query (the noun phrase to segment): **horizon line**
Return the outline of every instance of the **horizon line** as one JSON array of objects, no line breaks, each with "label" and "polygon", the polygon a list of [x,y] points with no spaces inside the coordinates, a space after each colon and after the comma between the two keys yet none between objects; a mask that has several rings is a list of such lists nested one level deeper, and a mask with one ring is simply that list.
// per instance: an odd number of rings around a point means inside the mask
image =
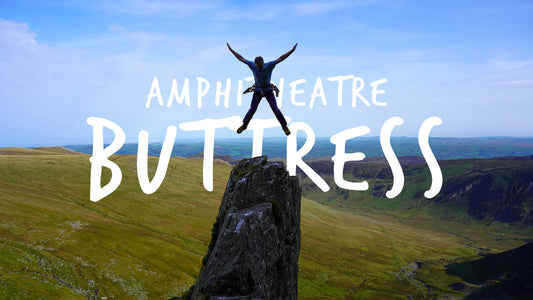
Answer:
[{"label": "horizon line", "polygon": [[[429,139],[464,139],[462,140],[471,139],[533,139],[533,136],[473,136],[465,137],[443,136],[430,136]],[[4,146],[0,145],[0,149],[5,148],[24,148],[31,149],[41,147],[68,146],[93,145],[92,141],[84,143],[59,143],[55,144],[33,145],[28,145],[24,146],[22,145]],[[247,142],[252,141],[253,137],[240,137],[230,138],[226,137],[215,139],[215,142],[226,141],[237,141]],[[174,144],[179,143],[194,143],[203,142],[205,138],[181,138],[183,139],[176,138]],[[391,139],[416,139],[419,137],[413,136],[391,136]],[[280,140],[288,138],[286,137],[264,137],[263,141],[274,140]],[[357,139],[379,139],[379,135],[375,136],[365,136],[357,137]],[[316,140],[323,140],[328,139],[331,137],[315,137]],[[138,142],[130,142],[126,141],[124,145],[138,144]],[[162,144],[162,142],[153,142],[149,145],[158,144]],[[301,137],[297,140],[304,139],[306,137]],[[106,145],[110,145],[105,143],[104,143]]]}]

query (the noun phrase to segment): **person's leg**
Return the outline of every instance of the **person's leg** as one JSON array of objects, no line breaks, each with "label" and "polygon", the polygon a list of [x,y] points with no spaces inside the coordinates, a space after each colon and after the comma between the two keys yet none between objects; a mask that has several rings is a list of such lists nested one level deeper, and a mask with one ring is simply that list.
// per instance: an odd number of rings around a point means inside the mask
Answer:
[{"label": "person's leg", "polygon": [[287,123],[283,115],[277,106],[276,100],[273,92],[266,94],[265,96],[271,108],[280,124],[281,124],[282,128],[286,135],[287,135],[291,134],[287,126]]},{"label": "person's leg", "polygon": [[243,122],[246,126],[249,123],[255,113],[262,98],[262,97],[259,92],[254,92],[249,110],[248,111],[243,120]]},{"label": "person's leg", "polygon": [[253,95],[250,107],[248,111],[243,120],[243,124],[242,126],[238,128],[237,133],[241,133],[245,130],[247,129],[248,124],[252,118],[255,113],[262,98],[262,97],[259,92],[254,92]]}]

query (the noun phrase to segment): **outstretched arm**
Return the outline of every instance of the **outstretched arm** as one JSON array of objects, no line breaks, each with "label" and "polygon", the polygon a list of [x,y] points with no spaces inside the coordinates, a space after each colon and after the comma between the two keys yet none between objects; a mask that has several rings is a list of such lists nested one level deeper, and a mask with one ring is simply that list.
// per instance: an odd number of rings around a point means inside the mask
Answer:
[{"label": "outstretched arm", "polygon": [[238,60],[246,64],[247,62],[247,60],[241,55],[235,51],[230,47],[229,43],[227,43],[227,46],[229,49]]},{"label": "outstretched arm", "polygon": [[284,60],[291,54],[294,52],[298,44],[296,43],[292,49],[286,53],[280,56],[275,62],[276,64]]}]

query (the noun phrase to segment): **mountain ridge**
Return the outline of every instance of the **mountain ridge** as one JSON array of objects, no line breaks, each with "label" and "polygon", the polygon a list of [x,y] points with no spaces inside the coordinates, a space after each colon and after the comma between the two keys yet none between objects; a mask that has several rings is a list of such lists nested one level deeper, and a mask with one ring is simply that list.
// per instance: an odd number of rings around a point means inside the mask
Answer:
[{"label": "mountain ridge", "polygon": [[365,180],[369,181],[369,189],[365,191],[349,191],[336,187],[333,178],[333,162],[329,159],[308,161],[307,164],[321,176],[333,188],[328,192],[322,193],[314,183],[303,174],[301,170],[296,171],[303,177],[302,183],[305,196],[315,199],[322,203],[338,207],[355,209],[364,208],[372,208],[381,211],[395,211],[401,215],[417,213],[467,221],[467,217],[488,222],[496,221],[521,225],[533,225],[533,164],[530,155],[522,158],[517,158],[442,160],[439,163],[443,176],[443,187],[434,199],[426,199],[422,193],[429,188],[431,178],[427,165],[418,159],[399,157],[405,177],[405,183],[402,193],[393,199],[386,198],[384,193],[392,187],[392,172],[384,159],[375,159],[364,162],[347,162],[344,166],[344,176],[346,180],[355,182]]},{"label": "mountain ridge", "polygon": [[[508,156],[524,156],[533,154],[533,138],[515,138],[511,137],[489,138],[436,138],[430,137],[430,145],[437,159],[488,158]],[[252,154],[252,139],[216,139],[213,153],[221,155],[228,155],[236,160],[248,157]],[[350,140],[346,142],[346,152],[363,152],[368,157],[384,157],[378,137],[361,137],[356,139]],[[405,138],[391,137],[391,144],[397,156],[422,156],[417,138]],[[263,139],[263,154],[271,158],[286,158],[286,137],[277,139]],[[304,159],[333,156],[335,152],[335,147],[327,138],[317,138],[311,151],[306,155]],[[172,152],[172,156],[188,157],[203,152],[204,142],[176,142]],[[115,154],[137,154],[137,143],[127,143]],[[69,145],[64,147],[80,152],[88,154],[92,153],[92,145]],[[161,143],[151,143],[149,147],[149,155],[158,157],[161,147]],[[298,148],[303,145],[305,139],[297,139]]]}]

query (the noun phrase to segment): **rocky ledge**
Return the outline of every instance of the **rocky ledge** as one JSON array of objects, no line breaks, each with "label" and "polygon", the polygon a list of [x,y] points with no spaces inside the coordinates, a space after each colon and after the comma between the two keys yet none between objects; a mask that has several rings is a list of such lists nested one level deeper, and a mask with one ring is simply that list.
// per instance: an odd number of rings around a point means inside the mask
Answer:
[{"label": "rocky ledge", "polygon": [[298,260],[300,247],[300,217],[301,191],[297,177],[290,177],[283,163],[275,162],[267,162],[266,156],[244,159],[237,163],[231,173],[216,221],[213,227],[211,241],[206,255],[203,260],[201,270],[197,281],[181,299],[297,299]]}]

